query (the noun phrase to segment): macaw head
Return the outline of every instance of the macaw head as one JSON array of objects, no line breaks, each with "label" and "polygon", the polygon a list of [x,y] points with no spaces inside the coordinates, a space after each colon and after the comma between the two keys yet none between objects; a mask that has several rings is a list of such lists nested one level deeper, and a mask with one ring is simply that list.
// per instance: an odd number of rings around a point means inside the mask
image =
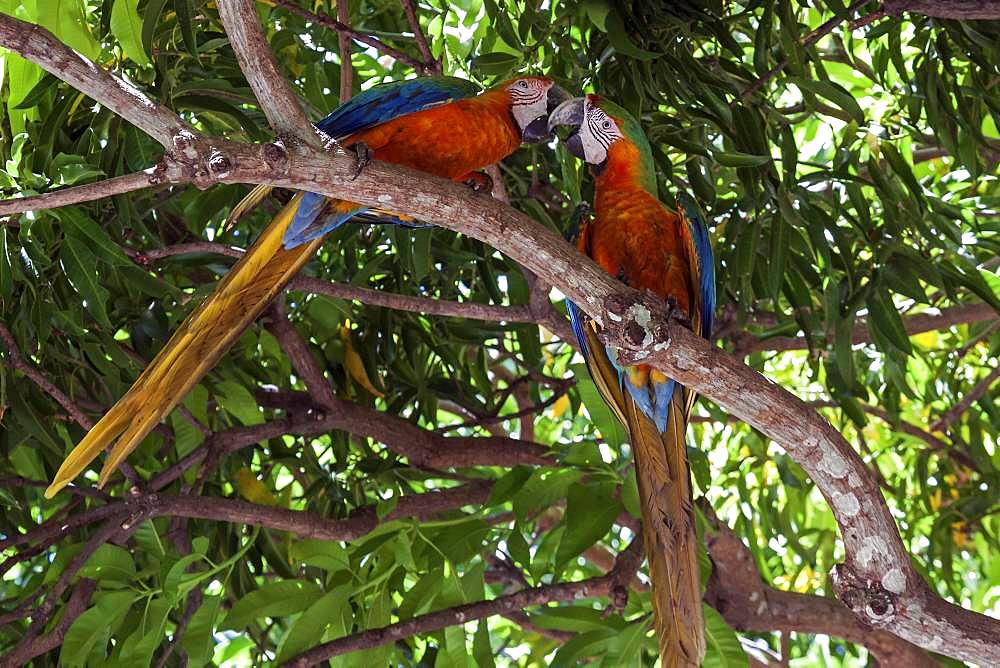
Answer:
[{"label": "macaw head", "polygon": [[551,137],[548,124],[548,115],[558,106],[572,97],[549,77],[533,76],[524,76],[503,83],[498,87],[509,93],[511,104],[511,114],[521,133],[522,141],[529,143],[539,143]]},{"label": "macaw head", "polygon": [[626,111],[610,101],[593,94],[572,99],[562,103],[549,115],[548,126],[549,132],[562,125],[571,126],[572,130],[565,143],[568,150],[591,166],[595,174],[599,175],[607,168],[609,161],[634,162],[639,171],[639,176],[644,182],[653,180],[648,184],[655,193],[655,175],[650,147],[639,123]]}]

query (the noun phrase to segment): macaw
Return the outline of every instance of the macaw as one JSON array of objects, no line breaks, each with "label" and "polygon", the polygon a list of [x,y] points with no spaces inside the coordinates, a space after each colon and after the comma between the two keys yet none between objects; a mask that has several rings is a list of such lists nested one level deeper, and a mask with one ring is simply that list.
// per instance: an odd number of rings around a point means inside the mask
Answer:
[{"label": "macaw", "polygon": [[[64,461],[45,493],[49,498],[81,473],[101,451],[114,444],[99,477],[101,486],[141,441],[211,368],[315,252],[326,234],[352,219],[381,223],[408,224],[408,217],[312,193],[297,193],[220,283],[213,294],[188,317],[127,392],[89,432]],[[473,82],[451,77],[426,77],[377,85],[344,103],[317,124],[318,129],[356,151],[360,170],[369,159],[384,160],[481,187],[489,178],[477,171],[512,154],[523,142],[540,142],[548,137],[547,114],[570,96],[547,77],[525,76],[510,80],[482,92]],[[256,204],[271,188],[257,187],[234,210],[234,216]]]},{"label": "macaw", "polygon": [[[665,299],[672,310],[705,339],[711,335],[715,302],[715,269],[709,234],[693,202],[676,212],[659,201],[651,150],[639,124],[623,109],[593,94],[562,103],[549,117],[549,126],[568,125],[573,128],[565,144],[568,150],[588,164],[594,176],[593,215],[582,220],[576,241],[577,247],[609,273],[637,290],[649,291]],[[689,468],[686,455],[685,432],[695,394],[644,363],[625,367],[618,363],[615,349],[601,343],[598,326],[570,302],[568,311],[590,372],[602,396],[629,431],[642,508],[644,539],[653,591],[654,614],[663,668],[700,665],[705,649],[697,537],[694,522]]]}]

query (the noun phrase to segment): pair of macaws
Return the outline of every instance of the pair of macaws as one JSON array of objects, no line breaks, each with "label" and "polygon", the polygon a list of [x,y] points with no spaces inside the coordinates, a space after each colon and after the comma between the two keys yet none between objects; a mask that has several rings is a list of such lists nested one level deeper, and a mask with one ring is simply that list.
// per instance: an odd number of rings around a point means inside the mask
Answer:
[{"label": "pair of macaws", "polygon": [[[421,78],[377,85],[341,105],[316,126],[359,154],[359,167],[369,158],[393,162],[450,179],[482,185],[485,177],[477,171],[513,153],[522,142],[539,142],[550,138],[556,125],[572,126],[566,148],[590,165],[595,176],[594,214],[579,227],[578,248],[610,273],[638,290],[648,290],[670,301],[702,336],[710,336],[715,301],[713,256],[707,231],[694,209],[674,211],[659,202],[651,150],[639,125],[624,110],[594,95],[573,99],[548,77],[519,77],[482,92],[471,82],[449,77]],[[88,433],[62,464],[46,494],[52,496],[84,470],[101,451],[114,444],[100,475],[100,486],[215,363],[306,262],[329,232],[352,219],[406,225],[408,218],[311,193],[297,193],[218,286],[214,294],[191,314],[125,395]],[[656,624],[663,666],[697,666],[704,651],[699,570],[685,442],[686,424],[695,395],[646,364],[624,368],[617,364],[615,351],[601,343],[597,326],[570,303],[569,314],[595,384],[630,432],[643,512],[644,538],[653,586]],[[270,189],[258,186],[236,210],[241,211],[264,197]]]}]

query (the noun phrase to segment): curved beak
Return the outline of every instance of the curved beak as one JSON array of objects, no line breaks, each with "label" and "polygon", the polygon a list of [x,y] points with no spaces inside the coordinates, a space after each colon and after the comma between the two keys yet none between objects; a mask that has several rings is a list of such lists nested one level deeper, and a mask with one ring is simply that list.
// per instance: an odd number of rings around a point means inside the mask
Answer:
[{"label": "curved beak", "polygon": [[582,124],[584,117],[584,98],[581,97],[568,99],[559,104],[554,110],[550,112],[548,119],[548,128],[551,133],[557,125],[569,125],[577,128]]},{"label": "curved beak", "polygon": [[571,95],[560,86],[553,84],[549,89],[547,93],[546,110],[546,115],[539,116],[526,126],[522,133],[522,140],[528,143],[540,143],[549,139],[552,135],[548,121],[548,115],[564,102],[571,99]]},{"label": "curved beak", "polygon": [[584,120],[585,98],[573,98],[561,103],[548,117],[548,132],[552,133],[557,126],[564,125],[570,126],[574,129],[565,142],[567,149],[578,158],[585,159],[584,148],[579,133],[579,129]]}]

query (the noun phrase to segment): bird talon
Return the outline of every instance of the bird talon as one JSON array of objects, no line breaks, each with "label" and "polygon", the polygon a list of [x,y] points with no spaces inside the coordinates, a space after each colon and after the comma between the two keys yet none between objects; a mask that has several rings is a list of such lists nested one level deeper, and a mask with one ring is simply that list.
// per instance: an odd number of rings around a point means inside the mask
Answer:
[{"label": "bird talon", "polygon": [[475,192],[484,192],[491,193],[493,189],[493,180],[489,175],[484,172],[470,172],[462,182],[469,187]]},{"label": "bird talon", "polygon": [[355,171],[351,181],[356,180],[367,166],[371,163],[374,157],[374,150],[369,147],[365,142],[358,142],[349,147],[355,152]]}]

